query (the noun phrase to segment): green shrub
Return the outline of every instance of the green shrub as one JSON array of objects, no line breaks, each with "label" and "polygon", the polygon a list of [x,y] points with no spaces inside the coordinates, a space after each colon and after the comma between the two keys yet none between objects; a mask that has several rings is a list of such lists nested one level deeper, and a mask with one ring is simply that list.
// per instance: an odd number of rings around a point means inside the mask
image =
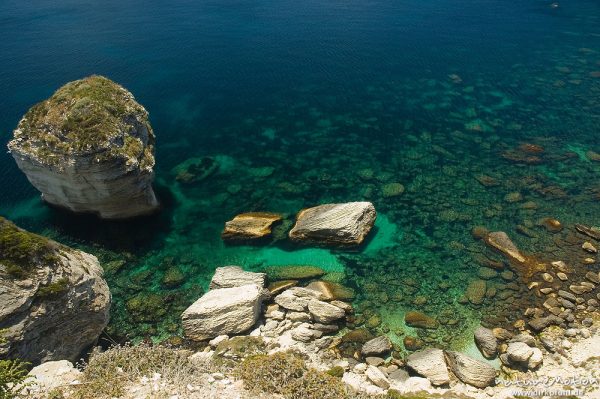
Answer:
[{"label": "green shrub", "polygon": [[246,358],[239,366],[236,371],[236,375],[243,381],[246,389],[258,393],[278,394],[290,399],[347,399],[346,387],[339,379],[324,372],[309,369],[298,355],[287,352],[280,352],[272,355],[256,355]]},{"label": "green shrub", "polygon": [[[29,364],[20,360],[6,360],[0,360],[0,399],[10,399],[15,398],[29,385],[26,381],[27,377]],[[0,330],[0,344],[3,344],[7,342],[3,336],[4,330]]]},{"label": "green shrub", "polygon": [[48,263],[53,264],[59,260],[58,256],[60,245],[44,237],[23,230],[4,218],[0,217],[0,263],[4,264],[8,273],[15,278],[25,278],[32,269],[39,263]]},{"label": "green shrub", "polygon": [[103,352],[95,351],[91,354],[89,361],[85,365],[80,385],[74,386],[74,393],[68,397],[79,399],[107,399],[124,395],[127,385],[139,383],[141,377],[152,377],[155,372],[161,374],[163,380],[168,381],[176,385],[184,385],[197,382],[195,380],[201,371],[200,366],[192,362],[188,358],[191,352],[160,346],[153,346],[144,343],[136,346],[123,345],[113,347]]},{"label": "green shrub", "polygon": [[261,337],[241,336],[237,336],[219,343],[215,349],[213,360],[218,366],[229,368],[237,364],[246,357],[265,353],[267,349],[264,341]]},{"label": "green shrub", "polygon": [[339,366],[335,366],[325,372],[329,375],[334,376],[332,377],[342,378],[344,374],[345,371],[343,367]]},{"label": "green shrub", "polygon": [[62,278],[57,281],[49,284],[45,286],[40,287],[36,293],[36,298],[47,299],[54,299],[59,297],[63,294],[68,290],[68,286],[69,280],[66,278]]},{"label": "green shrub", "polygon": [[28,384],[25,382],[28,372],[27,368],[30,364],[19,360],[0,360],[0,399],[11,399],[17,397]]}]

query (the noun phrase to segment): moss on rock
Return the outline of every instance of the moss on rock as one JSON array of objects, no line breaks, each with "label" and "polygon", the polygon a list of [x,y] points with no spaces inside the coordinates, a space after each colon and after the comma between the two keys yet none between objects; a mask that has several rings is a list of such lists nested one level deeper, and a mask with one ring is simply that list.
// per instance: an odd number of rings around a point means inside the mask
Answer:
[{"label": "moss on rock", "polygon": [[0,217],[0,264],[3,264],[8,274],[16,278],[25,278],[39,264],[53,264],[58,261],[61,245],[46,238],[23,230],[4,218]]},{"label": "moss on rock", "polygon": [[37,290],[36,297],[40,299],[54,299],[59,297],[68,291],[69,287],[69,280],[66,278],[62,278],[57,281],[41,287]]}]

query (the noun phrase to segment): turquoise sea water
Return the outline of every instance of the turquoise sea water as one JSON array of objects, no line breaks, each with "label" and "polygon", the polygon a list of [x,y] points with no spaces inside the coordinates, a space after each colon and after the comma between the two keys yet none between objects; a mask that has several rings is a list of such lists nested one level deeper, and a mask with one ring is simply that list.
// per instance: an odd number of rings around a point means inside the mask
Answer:
[{"label": "turquoise sea water", "polygon": [[[269,265],[303,264],[323,267],[333,278],[356,289],[357,327],[366,324],[399,340],[408,333],[435,342],[454,343],[479,321],[490,324],[513,321],[520,313],[514,310],[531,299],[516,280],[480,271],[486,259],[499,260],[470,235],[474,226],[505,230],[524,251],[554,258],[566,255],[554,248],[558,237],[543,227],[543,218],[556,218],[566,226],[578,222],[600,226],[600,164],[589,151],[600,153],[600,3],[591,0],[551,1],[450,0],[430,1],[103,1],[48,1],[0,2],[0,55],[0,142],[6,143],[24,111],[68,81],[95,73],[105,75],[127,87],[148,110],[157,138],[156,188],[165,207],[159,216],[123,223],[99,223],[95,218],[67,214],[46,207],[7,153],[0,154],[0,214],[27,228],[94,253],[104,262],[115,301],[108,333],[116,339],[163,338],[179,334],[178,315],[204,291],[215,267],[234,263],[253,270]],[[371,200],[380,214],[373,238],[358,253],[294,247],[283,239],[264,246],[224,246],[219,235],[225,221],[244,211],[272,211],[286,213],[289,222],[299,209],[320,203]],[[211,157],[220,165],[218,171],[200,182],[185,184],[177,181],[175,167],[189,158]],[[439,318],[442,327],[435,331],[414,331],[401,321],[406,310],[418,310]],[[488,298],[479,306],[463,299],[470,282],[485,276]],[[401,183],[406,189],[400,196],[386,196],[386,184]],[[178,280],[178,285],[165,283],[165,278]]]}]

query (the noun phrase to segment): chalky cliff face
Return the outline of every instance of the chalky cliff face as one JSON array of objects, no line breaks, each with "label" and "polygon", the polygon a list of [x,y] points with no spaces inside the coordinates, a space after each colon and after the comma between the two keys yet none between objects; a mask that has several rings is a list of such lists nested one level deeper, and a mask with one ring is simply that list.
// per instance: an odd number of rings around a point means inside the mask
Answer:
[{"label": "chalky cliff face", "polygon": [[133,217],[154,212],[159,205],[151,185],[154,177],[154,135],[148,120],[148,114],[144,107],[137,103],[130,92],[108,79],[100,76],[92,76],[87,78],[68,83],[46,100],[33,106],[22,118],[8,147],[14,159],[30,181],[41,193],[46,202],[76,212],[93,213],[107,219],[117,219]]},{"label": "chalky cliff face", "polygon": [[0,329],[7,341],[0,343],[0,357],[20,358],[36,364],[46,361],[66,359],[77,360],[82,351],[94,344],[108,322],[111,297],[107,283],[103,278],[103,270],[95,256],[65,246],[21,229],[0,216],[0,304]]}]

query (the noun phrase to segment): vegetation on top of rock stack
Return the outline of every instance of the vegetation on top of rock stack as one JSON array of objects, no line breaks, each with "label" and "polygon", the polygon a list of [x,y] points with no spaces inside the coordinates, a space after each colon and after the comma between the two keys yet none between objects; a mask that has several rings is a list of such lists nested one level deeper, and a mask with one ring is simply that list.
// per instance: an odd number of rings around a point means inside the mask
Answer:
[{"label": "vegetation on top of rock stack", "polygon": [[[123,87],[103,76],[94,75],[83,79],[70,82],[61,87],[49,98],[33,106],[23,117],[14,133],[15,138],[8,144],[11,150],[18,149],[29,154],[43,164],[58,165],[72,154],[95,154],[104,153],[103,156],[116,157],[120,156],[129,163],[139,162],[143,169],[154,165],[153,149],[154,137],[151,126],[148,122],[148,114],[144,107],[135,101],[134,96]],[[141,139],[131,134],[143,127],[148,131],[148,143],[143,143]]]},{"label": "vegetation on top of rock stack", "polygon": [[23,278],[40,263],[48,263],[53,264],[58,261],[58,257],[60,248],[60,244],[41,236],[23,230],[4,218],[0,217],[0,264],[4,265],[8,274],[17,278]]}]

